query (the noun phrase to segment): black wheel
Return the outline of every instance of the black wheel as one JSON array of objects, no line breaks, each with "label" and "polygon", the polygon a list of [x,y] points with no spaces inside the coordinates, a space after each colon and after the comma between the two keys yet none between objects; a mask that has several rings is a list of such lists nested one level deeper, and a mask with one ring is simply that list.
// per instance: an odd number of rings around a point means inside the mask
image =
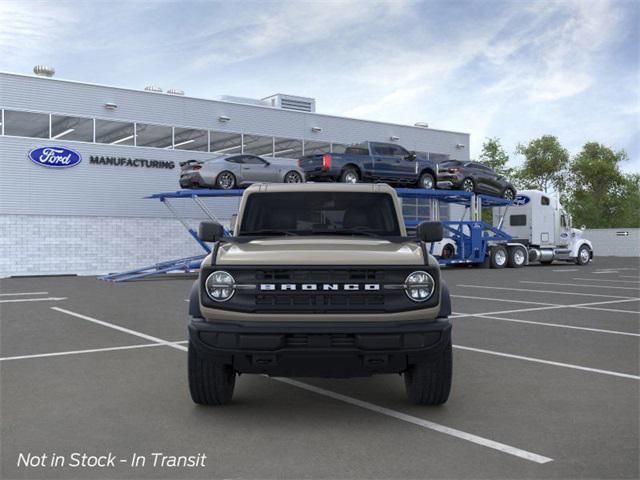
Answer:
[{"label": "black wheel", "polygon": [[216,186],[221,189],[233,189],[236,185],[236,179],[234,174],[228,171],[224,171],[217,175],[216,182]]},{"label": "black wheel", "polygon": [[507,266],[511,268],[518,268],[523,267],[526,263],[527,253],[523,247],[516,246],[514,247],[508,247],[508,257]]},{"label": "black wheel", "polygon": [[462,183],[461,188],[463,191],[470,192],[474,192],[475,190],[475,184],[472,178],[465,178]]},{"label": "black wheel", "polygon": [[440,405],[446,402],[450,394],[452,375],[452,347],[450,341],[442,353],[436,360],[429,362],[425,362],[412,365],[404,372],[404,378],[407,395],[410,402],[414,404],[423,405]]},{"label": "black wheel", "polygon": [[188,353],[188,372],[190,393],[192,398],[195,403],[205,405],[223,405],[229,403],[232,399],[235,383],[236,374],[231,366],[217,363],[200,357],[191,342],[189,342]]},{"label": "black wheel", "polygon": [[506,188],[504,192],[503,193],[503,198],[510,201],[514,200],[515,196],[515,192],[514,190],[510,188]]},{"label": "black wheel", "polygon": [[435,181],[434,177],[431,173],[425,172],[420,176],[418,184],[419,188],[428,189],[434,189],[436,184]]},{"label": "black wheel", "polygon": [[443,246],[443,247],[441,255],[441,258],[446,259],[452,258],[455,254],[455,249],[453,245],[451,244],[447,244]]},{"label": "black wheel", "polygon": [[576,259],[576,263],[579,265],[585,265],[590,262],[591,256],[591,252],[588,246],[586,245],[582,245],[579,249],[578,254]]},{"label": "black wheel", "polygon": [[496,269],[505,267],[507,263],[508,259],[507,249],[501,245],[496,245],[491,248],[490,263],[491,268],[495,268]]},{"label": "black wheel", "polygon": [[284,177],[284,183],[302,183],[302,177],[300,173],[296,171],[289,171]]},{"label": "black wheel", "polygon": [[359,181],[359,177],[358,172],[354,169],[349,167],[349,168],[344,169],[342,173],[340,178],[340,182],[345,183],[358,183]]}]

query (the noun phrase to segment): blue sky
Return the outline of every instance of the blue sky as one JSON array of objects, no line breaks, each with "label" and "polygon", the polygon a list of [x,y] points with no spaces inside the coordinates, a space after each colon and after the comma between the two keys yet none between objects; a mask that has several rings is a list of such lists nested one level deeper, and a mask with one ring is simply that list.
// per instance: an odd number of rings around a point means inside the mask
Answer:
[{"label": "blue sky", "polygon": [[573,155],[587,141],[595,140],[630,154],[624,170],[640,172],[640,2],[635,0],[517,1],[427,1],[384,0],[219,2],[207,1],[58,1],[0,0],[0,70],[29,74],[34,64],[54,64],[59,78],[136,88],[150,84],[186,90],[187,95],[210,98],[225,94],[260,98],[278,92],[315,97],[318,112],[406,124],[425,121],[432,127],[472,133],[471,155],[477,155],[485,138],[498,136],[518,164],[522,160],[513,154],[516,144],[547,133],[555,135]]}]

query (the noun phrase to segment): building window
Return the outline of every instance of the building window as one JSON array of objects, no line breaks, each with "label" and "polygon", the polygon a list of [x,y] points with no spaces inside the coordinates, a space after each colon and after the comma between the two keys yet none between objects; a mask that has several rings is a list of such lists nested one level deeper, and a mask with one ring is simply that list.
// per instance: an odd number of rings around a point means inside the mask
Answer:
[{"label": "building window", "polygon": [[269,157],[273,156],[273,137],[262,136],[256,135],[248,135],[243,135],[244,139],[244,153],[249,154]]},{"label": "building window", "polygon": [[95,141],[98,143],[124,145],[134,145],[134,124],[132,123],[116,121],[95,119]]},{"label": "building window", "polygon": [[174,130],[174,149],[198,151],[208,151],[208,133],[206,130],[202,130],[183,128],[176,127]]},{"label": "building window", "polygon": [[303,142],[299,140],[275,137],[274,140],[274,156],[284,158],[294,158],[296,159],[302,157],[302,146]]},{"label": "building window", "polygon": [[25,112],[6,110],[4,112],[4,134],[11,136],[20,136],[38,138],[49,138],[49,115],[40,113]]},{"label": "building window", "polygon": [[308,141],[304,140],[304,155],[311,155],[327,153],[331,152],[331,144],[327,142],[320,142]]},{"label": "building window", "polygon": [[136,145],[142,147],[171,148],[173,143],[173,131],[172,127],[147,124],[136,123]]},{"label": "building window", "polygon": [[58,115],[51,115],[51,139],[56,139],[89,142],[93,142],[93,119]]},{"label": "building window", "polygon": [[222,154],[238,154],[242,153],[242,149],[243,143],[241,134],[210,131],[210,152]]}]

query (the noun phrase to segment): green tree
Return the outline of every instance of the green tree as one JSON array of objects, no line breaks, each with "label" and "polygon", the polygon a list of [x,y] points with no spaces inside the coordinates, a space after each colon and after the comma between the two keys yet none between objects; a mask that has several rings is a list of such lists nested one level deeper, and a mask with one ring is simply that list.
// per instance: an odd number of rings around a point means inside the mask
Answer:
[{"label": "green tree", "polygon": [[512,176],[514,169],[507,165],[510,159],[508,155],[502,146],[499,138],[494,137],[492,138],[487,138],[483,144],[482,151],[479,157],[480,162],[499,173],[508,177]]},{"label": "green tree", "polygon": [[521,144],[517,146],[516,152],[524,156],[525,160],[522,166],[517,173],[517,182],[520,187],[540,189],[547,193],[552,188],[560,194],[566,187],[566,169],[569,162],[569,152],[563,148],[556,137],[552,135],[544,135],[539,138],[531,140],[526,144]]},{"label": "green tree", "polygon": [[640,226],[640,213],[639,209],[640,201],[640,176],[636,174],[624,175],[620,169],[620,162],[627,160],[627,154],[622,150],[615,152],[611,149],[596,142],[588,142],[572,160],[569,169],[569,195],[567,206],[573,217],[576,225],[584,224],[591,228],[634,227]]}]

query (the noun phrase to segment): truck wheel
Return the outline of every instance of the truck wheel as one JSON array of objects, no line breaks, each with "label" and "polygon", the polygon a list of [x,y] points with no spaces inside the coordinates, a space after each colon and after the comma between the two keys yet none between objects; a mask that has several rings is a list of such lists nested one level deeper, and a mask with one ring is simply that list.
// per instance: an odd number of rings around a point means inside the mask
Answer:
[{"label": "truck wheel", "polygon": [[579,265],[585,265],[590,262],[591,255],[589,247],[586,245],[582,245],[579,250],[577,255],[576,262]]},{"label": "truck wheel", "polygon": [[511,268],[518,268],[522,267],[526,264],[527,252],[521,247],[508,247],[508,261],[507,266]]},{"label": "truck wheel", "polygon": [[419,405],[439,405],[445,403],[448,399],[451,387],[452,373],[452,348],[450,340],[447,346],[438,359],[431,362],[424,362],[412,365],[404,372],[404,378],[407,395],[410,402]]},{"label": "truck wheel", "polygon": [[515,197],[515,193],[513,189],[509,188],[506,188],[503,193],[503,198],[507,200],[513,201]]},{"label": "truck wheel", "polygon": [[496,245],[491,248],[490,263],[491,268],[497,269],[498,268],[504,268],[508,261],[508,256],[507,251],[505,247],[501,245]]},{"label": "truck wheel", "polygon": [[200,357],[191,342],[189,342],[188,353],[188,368],[189,386],[192,399],[195,403],[203,405],[223,405],[229,403],[232,398],[234,389],[236,376],[235,372],[231,366],[218,363]]},{"label": "truck wheel", "polygon": [[342,173],[340,179],[341,183],[358,183],[359,179],[359,176],[356,170],[352,168],[346,168]]},{"label": "truck wheel", "polygon": [[434,189],[435,187],[435,180],[433,175],[425,172],[420,176],[418,184],[420,188],[427,189]]}]

